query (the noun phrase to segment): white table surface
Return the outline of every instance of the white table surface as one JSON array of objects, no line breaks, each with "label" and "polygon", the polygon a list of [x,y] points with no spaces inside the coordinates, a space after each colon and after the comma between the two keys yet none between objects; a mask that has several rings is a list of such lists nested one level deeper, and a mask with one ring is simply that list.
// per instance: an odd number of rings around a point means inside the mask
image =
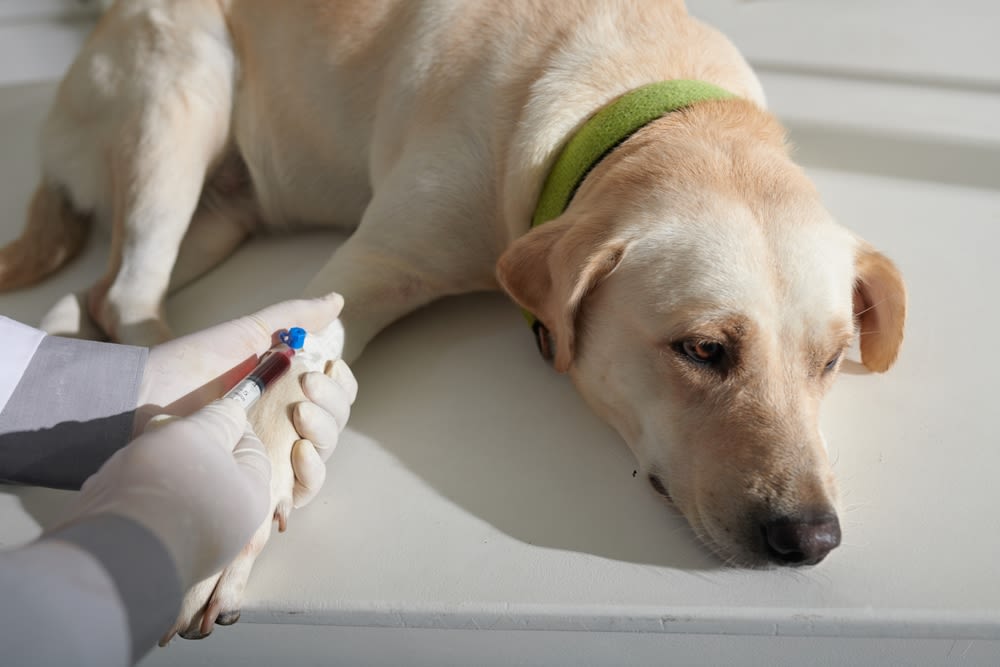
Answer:
[{"label": "white table surface", "polygon": [[[616,434],[589,413],[570,385],[541,361],[517,310],[499,295],[473,295],[440,302],[395,325],[375,340],[355,369],[362,389],[350,425],[332,461],[325,490],[313,505],[292,515],[288,533],[273,539],[252,574],[239,630],[222,629],[210,640],[155,653],[148,664],[198,660],[217,641],[249,635],[288,624],[288,634],[314,632],[300,626],[326,626],[335,637],[346,628],[398,629],[397,638],[417,629],[536,630],[539,636],[586,637],[577,648],[612,638],[592,632],[669,634],[962,640],[908,645],[930,661],[955,655],[970,660],[1000,660],[1000,642],[1000,632],[1000,482],[1000,436],[995,425],[1000,365],[993,338],[1000,325],[995,291],[1000,285],[1000,191],[845,172],[819,165],[809,168],[833,213],[895,259],[906,276],[911,298],[906,340],[898,366],[884,376],[866,374],[850,363],[826,401],[822,419],[844,496],[843,545],[815,569],[754,571],[725,570],[698,546],[685,522],[655,497]],[[190,331],[296,294],[340,240],[334,234],[310,234],[254,240],[222,267],[168,301],[168,315],[177,332]],[[18,235],[38,172],[34,138],[52,94],[51,84],[0,89],[0,244]],[[88,285],[103,269],[107,243],[96,234],[82,257],[50,281],[20,292],[0,295],[0,313],[33,324],[60,295]],[[0,548],[28,541],[56,520],[70,493],[0,486]]]}]

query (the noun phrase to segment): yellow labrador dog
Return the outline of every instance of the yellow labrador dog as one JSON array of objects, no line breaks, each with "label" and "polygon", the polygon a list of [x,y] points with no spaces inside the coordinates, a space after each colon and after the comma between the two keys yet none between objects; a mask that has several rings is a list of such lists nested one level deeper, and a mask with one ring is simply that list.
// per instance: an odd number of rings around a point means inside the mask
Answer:
[{"label": "yellow labrador dog", "polygon": [[[29,283],[58,268],[80,247],[89,219],[113,230],[109,272],[81,298],[83,317],[115,340],[149,345],[171,335],[161,313],[166,293],[222,261],[256,228],[287,225],[353,228],[354,232],[305,290],[314,296],[336,290],[347,298],[340,331],[321,332],[320,355],[355,358],[370,338],[392,321],[441,296],[500,287],[541,322],[538,340],[595,411],[622,434],[655,492],[673,501],[709,547],[731,564],[746,566],[816,564],[840,543],[835,482],[818,423],[819,406],[852,339],[860,333],[863,365],[880,372],[892,366],[903,337],[905,288],[894,264],[832,219],[810,182],[789,157],[783,130],[765,110],[760,83],[724,36],[688,16],[681,0],[369,0],[133,0],[117,3],[105,16],[64,80],[43,132],[43,175],[23,236],[0,254],[0,284],[6,288]],[[705,81],[733,95],[687,100],[620,135],[579,172],[564,210],[534,229],[530,223],[559,154],[603,110],[650,84],[679,80]],[[194,638],[236,618],[249,567],[269,535],[270,520],[232,568],[190,593],[175,630]],[[257,428],[274,455],[276,513],[283,518],[291,488],[287,454],[295,435],[286,406],[300,397],[297,381],[287,378],[254,415]],[[51,331],[87,330],[60,305],[44,322]]]}]

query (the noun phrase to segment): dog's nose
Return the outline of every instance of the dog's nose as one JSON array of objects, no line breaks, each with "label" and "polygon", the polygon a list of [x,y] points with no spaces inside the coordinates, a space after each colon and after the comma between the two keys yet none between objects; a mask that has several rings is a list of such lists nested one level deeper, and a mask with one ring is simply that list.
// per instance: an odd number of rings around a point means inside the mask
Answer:
[{"label": "dog's nose", "polygon": [[775,562],[785,565],[813,565],[819,563],[831,551],[839,545],[841,540],[841,531],[837,515],[830,513],[808,514],[781,517],[765,522],[763,527],[769,552]]}]

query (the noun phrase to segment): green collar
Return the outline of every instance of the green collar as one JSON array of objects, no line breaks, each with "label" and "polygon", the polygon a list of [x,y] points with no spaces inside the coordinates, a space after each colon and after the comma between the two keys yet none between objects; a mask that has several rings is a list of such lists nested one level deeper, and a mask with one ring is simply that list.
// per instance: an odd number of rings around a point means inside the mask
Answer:
[{"label": "green collar", "polygon": [[[694,80],[671,80],[653,83],[631,90],[604,107],[588,120],[563,148],[546,179],[532,220],[532,228],[558,217],[566,210],[579,186],[594,167],[607,155],[644,126],[668,113],[688,107],[699,102],[733,98],[734,95],[712,84]],[[547,329],[531,314],[524,310],[525,316],[535,333],[542,356],[551,360],[551,346]]]}]

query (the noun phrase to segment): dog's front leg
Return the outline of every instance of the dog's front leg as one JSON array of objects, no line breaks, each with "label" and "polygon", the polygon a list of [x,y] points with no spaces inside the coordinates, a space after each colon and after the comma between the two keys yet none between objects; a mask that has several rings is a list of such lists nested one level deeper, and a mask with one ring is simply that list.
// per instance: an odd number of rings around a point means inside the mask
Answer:
[{"label": "dog's front leg", "polygon": [[227,625],[239,618],[243,594],[252,565],[270,537],[273,517],[282,527],[290,511],[293,480],[290,463],[291,448],[299,437],[293,422],[293,404],[305,400],[299,382],[304,370],[321,370],[326,361],[340,357],[353,362],[370,339],[388,324],[439,297],[493,286],[493,248],[486,242],[462,238],[462,234],[479,233],[469,221],[456,217],[460,211],[475,210],[473,205],[460,206],[441,198],[436,190],[421,190],[410,180],[427,174],[426,168],[397,168],[398,181],[391,187],[384,183],[366,211],[359,229],[334,255],[306,289],[307,295],[342,294],[346,303],[340,319],[321,331],[309,333],[305,355],[297,355],[293,369],[264,394],[250,418],[272,461],[272,512],[240,555],[223,572],[195,586],[186,596],[180,616],[165,640],[177,633],[192,640],[210,634],[215,623]]},{"label": "dog's front leg", "polygon": [[[343,328],[343,358],[350,363],[357,359],[369,341],[386,326],[434,300],[451,295],[496,288],[493,269],[496,256],[493,239],[488,220],[489,205],[452,201],[436,190],[421,189],[412,182],[428,175],[428,165],[410,166],[404,159],[393,178],[381,186],[366,211],[358,229],[334,254],[305,289],[305,296],[316,297],[336,292],[344,296],[345,306],[340,318]],[[462,211],[486,209],[482,221],[462,218]]]},{"label": "dog's front leg", "polygon": [[186,594],[174,625],[163,637],[160,644],[166,644],[176,633],[187,639],[199,639],[211,634],[215,624],[230,625],[239,619],[245,590],[253,565],[271,536],[273,522],[277,522],[280,530],[284,530],[292,509],[294,477],[290,463],[293,445],[300,437],[294,425],[292,414],[294,405],[308,400],[301,389],[302,374],[308,371],[332,372],[332,360],[341,357],[343,336],[339,321],[334,321],[325,330],[308,334],[305,348],[296,355],[291,370],[272,386],[250,413],[250,420],[265,446],[271,462],[271,502],[267,517],[238,556],[221,572],[195,585]]}]

